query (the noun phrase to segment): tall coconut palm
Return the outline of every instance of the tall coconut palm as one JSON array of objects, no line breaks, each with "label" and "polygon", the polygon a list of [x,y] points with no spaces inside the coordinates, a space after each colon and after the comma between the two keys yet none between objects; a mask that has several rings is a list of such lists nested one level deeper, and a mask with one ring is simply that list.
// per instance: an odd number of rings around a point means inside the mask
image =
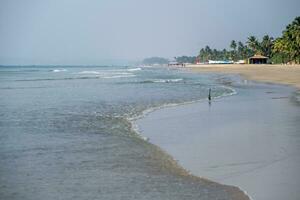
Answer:
[{"label": "tall coconut palm", "polygon": [[225,48],[221,51],[222,59],[224,60],[228,60],[229,59],[228,52]]},{"label": "tall coconut palm", "polygon": [[218,53],[217,49],[213,49],[212,52],[212,59],[214,60],[218,60]]},{"label": "tall coconut palm", "polygon": [[290,41],[288,44],[291,52],[291,56],[294,61],[300,63],[300,17],[296,17],[289,27],[287,31],[289,36]]},{"label": "tall coconut palm", "polygon": [[284,39],[280,37],[281,38],[277,38],[274,42],[274,44],[272,48],[272,52],[273,56],[274,56],[278,55],[277,56],[281,57],[281,61],[279,62],[284,63],[286,62],[286,60],[287,56],[288,58],[287,54],[288,56],[288,51],[287,44]]},{"label": "tall coconut palm", "polygon": [[230,44],[230,48],[232,49],[231,54],[232,59],[235,60],[236,60],[237,55],[236,57],[236,51],[237,45],[235,40],[232,40]]},{"label": "tall coconut palm", "polygon": [[230,48],[231,48],[235,51],[236,51],[237,45],[235,40],[232,40],[230,44]]},{"label": "tall coconut palm", "polygon": [[205,52],[204,48],[201,48],[200,53],[199,51],[199,56],[198,56],[200,60],[200,62],[204,62],[205,60]]},{"label": "tall coconut palm", "polygon": [[205,50],[205,56],[206,54],[205,60],[207,61],[211,59],[212,55],[212,51],[210,47],[208,46],[206,46],[204,50]]},{"label": "tall coconut palm", "polygon": [[274,38],[269,36],[270,35],[265,35],[263,38],[261,43],[260,44],[261,50],[263,55],[268,56],[266,57],[271,57],[272,49],[274,42]]},{"label": "tall coconut palm", "polygon": [[249,39],[248,40],[247,43],[250,49],[255,53],[261,53],[261,50],[259,42],[255,36],[251,36],[247,38]]},{"label": "tall coconut palm", "polygon": [[245,45],[240,41],[239,40],[237,50],[238,58],[241,59],[245,59],[247,57],[246,52]]},{"label": "tall coconut palm", "polygon": [[291,61],[294,61],[300,63],[300,17],[296,17],[294,21],[286,27],[286,28],[283,32],[282,39],[283,44],[284,42],[284,47],[283,51],[287,53]]}]

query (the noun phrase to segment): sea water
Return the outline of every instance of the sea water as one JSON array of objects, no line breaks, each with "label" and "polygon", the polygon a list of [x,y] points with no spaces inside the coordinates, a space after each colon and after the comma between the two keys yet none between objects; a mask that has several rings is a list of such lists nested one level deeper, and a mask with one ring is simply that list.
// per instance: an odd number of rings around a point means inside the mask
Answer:
[{"label": "sea water", "polygon": [[232,199],[232,195],[227,186],[220,185],[203,179],[199,179],[190,175],[176,163],[176,161],[158,147],[151,144],[146,140],[133,128],[130,120],[139,117],[148,110],[154,109],[166,105],[173,105],[206,99],[209,88],[212,88],[212,96],[217,97],[233,94],[233,90],[219,83],[217,75],[205,75],[193,74],[186,71],[160,67],[147,68],[106,66],[102,67],[79,66],[0,66],[0,199],[20,199],[24,200],[45,199],[104,199],[108,200],[127,199]]}]

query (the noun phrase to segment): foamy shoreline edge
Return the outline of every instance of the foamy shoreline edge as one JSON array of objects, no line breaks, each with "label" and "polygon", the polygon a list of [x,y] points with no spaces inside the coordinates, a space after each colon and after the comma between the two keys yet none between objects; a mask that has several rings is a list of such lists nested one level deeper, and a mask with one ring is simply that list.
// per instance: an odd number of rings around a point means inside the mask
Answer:
[{"label": "foamy shoreline edge", "polygon": [[[137,124],[137,120],[147,117],[150,113],[163,109],[172,107],[176,107],[191,104],[202,103],[206,102],[206,98],[205,98],[197,100],[180,103],[170,103],[155,107],[149,108],[145,110],[139,115],[132,117],[126,119],[131,123],[131,128],[137,135],[139,137],[143,140],[152,144],[156,146],[166,153],[175,161],[177,165],[178,165],[186,171],[188,175],[199,178],[200,179],[205,180],[233,188],[235,188],[242,192],[245,196],[249,198],[249,200],[253,200],[253,198],[248,194],[246,190],[244,190],[238,186],[234,185],[227,185],[213,181],[201,176],[197,176],[195,175],[189,170],[180,165],[177,160],[166,151],[164,150],[160,147],[150,142],[150,138],[145,137],[140,130],[138,125]],[[232,95],[236,95],[239,93],[233,88],[228,86],[222,85],[220,86],[231,89],[232,91],[231,93],[214,97],[214,99],[219,99],[234,96]],[[232,74],[240,77],[242,76],[235,74],[234,74]],[[196,72],[190,71],[193,73],[198,73]]]}]

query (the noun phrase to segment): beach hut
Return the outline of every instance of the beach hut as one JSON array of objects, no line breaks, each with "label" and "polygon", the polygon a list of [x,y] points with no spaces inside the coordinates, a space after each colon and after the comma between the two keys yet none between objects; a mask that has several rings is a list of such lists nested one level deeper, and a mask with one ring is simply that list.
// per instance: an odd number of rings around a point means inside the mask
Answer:
[{"label": "beach hut", "polygon": [[258,54],[255,54],[255,55],[249,58],[248,61],[249,64],[267,64],[268,59],[269,58]]}]

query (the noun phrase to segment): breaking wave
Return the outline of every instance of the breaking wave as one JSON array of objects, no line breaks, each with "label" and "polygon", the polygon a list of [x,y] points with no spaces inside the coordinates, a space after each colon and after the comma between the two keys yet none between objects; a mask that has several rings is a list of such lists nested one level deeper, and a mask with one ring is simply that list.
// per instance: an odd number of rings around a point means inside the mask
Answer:
[{"label": "breaking wave", "polygon": [[60,72],[66,72],[68,70],[64,69],[55,69],[53,70],[50,71],[57,73]]},{"label": "breaking wave", "polygon": [[141,71],[143,69],[139,68],[130,68],[132,69],[127,69],[127,71]]},{"label": "breaking wave", "polygon": [[178,79],[152,79],[143,81],[140,83],[172,83],[181,82],[184,80],[180,78]]}]

